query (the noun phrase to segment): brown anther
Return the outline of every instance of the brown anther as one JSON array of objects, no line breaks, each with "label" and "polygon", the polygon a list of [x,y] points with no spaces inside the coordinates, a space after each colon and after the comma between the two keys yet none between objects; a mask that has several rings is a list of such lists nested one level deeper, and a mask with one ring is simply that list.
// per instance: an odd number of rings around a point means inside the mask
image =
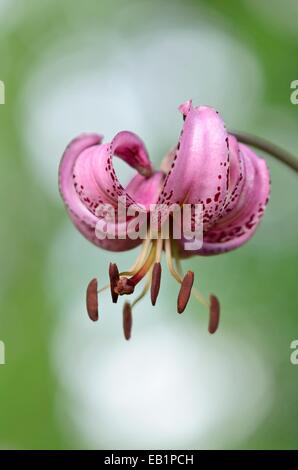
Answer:
[{"label": "brown anther", "polygon": [[184,277],[181,285],[178,297],[177,304],[177,309],[178,313],[182,313],[185,309],[190,297],[193,284],[194,280],[194,274],[192,271],[188,271]]},{"label": "brown anther", "polygon": [[129,302],[127,302],[124,304],[123,311],[123,327],[124,335],[126,340],[129,340],[131,336],[132,322],[132,311],[131,306]]},{"label": "brown anther", "polygon": [[156,303],[160,288],[161,276],[161,271],[162,271],[160,262],[155,262],[152,273],[151,290],[151,300],[153,307]]},{"label": "brown anther", "polygon": [[134,286],[130,281],[128,278],[124,277],[119,279],[115,287],[114,286],[114,291],[116,294],[117,295],[128,295],[133,293],[134,291]]},{"label": "brown anther", "polygon": [[89,283],[87,288],[86,297],[86,305],[89,318],[93,321],[97,321],[98,319],[98,304],[97,283],[97,279],[93,278]]},{"label": "brown anther", "polygon": [[220,305],[219,301],[216,296],[212,295],[210,295],[210,299],[209,320],[208,332],[211,334],[215,333],[218,327],[220,318]]},{"label": "brown anther", "polygon": [[115,289],[119,280],[119,273],[117,265],[114,263],[110,263],[109,268],[110,286],[112,299],[113,303],[117,303],[118,298],[118,294],[115,291]]}]

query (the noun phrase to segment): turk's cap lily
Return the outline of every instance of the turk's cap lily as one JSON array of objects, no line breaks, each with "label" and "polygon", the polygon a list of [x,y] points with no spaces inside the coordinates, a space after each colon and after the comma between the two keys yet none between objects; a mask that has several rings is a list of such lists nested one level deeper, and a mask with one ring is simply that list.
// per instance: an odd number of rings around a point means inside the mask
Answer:
[{"label": "turk's cap lily", "polygon": [[[146,276],[148,280],[145,291],[151,287],[151,299],[154,306],[159,292],[161,273],[160,257],[164,249],[170,272],[181,285],[176,308],[180,314],[185,308],[191,292],[209,308],[210,316],[209,330],[212,334],[217,328],[219,316],[219,302],[213,294],[208,301],[193,288],[194,279],[191,270],[184,276],[174,266],[171,258],[175,258],[179,268],[179,259],[195,255],[214,255],[230,251],[246,243],[253,235],[263,215],[269,198],[270,184],[269,172],[265,160],[259,157],[246,145],[240,143],[234,135],[229,134],[220,115],[214,108],[206,106],[193,107],[192,102],[188,101],[179,107],[184,121],[178,142],[165,158],[159,171],[154,170],[143,142],[136,134],[126,131],[118,133],[110,143],[102,143],[102,136],[95,134],[83,134],[71,142],[64,153],[59,170],[59,188],[68,213],[75,226],[87,239],[97,246],[115,252],[131,249],[142,243],[143,247],[134,265],[127,272],[119,273],[116,263],[109,267],[110,285],[113,302],[117,301],[119,295],[133,293],[136,284]],[[145,240],[131,235],[140,223],[137,214],[138,210],[149,216],[153,204],[165,206],[190,204],[193,208],[199,203],[202,207],[203,243],[198,249],[190,251],[185,249],[185,241],[183,234],[180,240],[163,237],[162,229],[150,239],[150,229]],[[120,158],[137,171],[125,188],[120,182],[113,167],[113,156]],[[124,311],[126,330],[125,336],[130,338],[131,320],[131,308],[126,305]],[[134,208],[129,217],[121,218],[119,212],[119,199],[126,209]],[[110,218],[101,208],[110,207],[117,216]],[[104,235],[111,230],[116,234],[113,239]],[[98,319],[93,311],[92,319]]]}]

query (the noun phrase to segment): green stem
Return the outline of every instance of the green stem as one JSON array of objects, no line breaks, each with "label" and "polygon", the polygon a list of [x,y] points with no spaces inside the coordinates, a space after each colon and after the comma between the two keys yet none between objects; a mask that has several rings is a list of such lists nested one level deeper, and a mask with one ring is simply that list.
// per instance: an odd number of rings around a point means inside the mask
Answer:
[{"label": "green stem", "polygon": [[298,159],[291,154],[285,150],[274,144],[262,138],[254,136],[250,134],[239,132],[231,132],[231,134],[235,136],[239,142],[252,146],[267,153],[271,155],[294,170],[294,171],[298,172]]}]

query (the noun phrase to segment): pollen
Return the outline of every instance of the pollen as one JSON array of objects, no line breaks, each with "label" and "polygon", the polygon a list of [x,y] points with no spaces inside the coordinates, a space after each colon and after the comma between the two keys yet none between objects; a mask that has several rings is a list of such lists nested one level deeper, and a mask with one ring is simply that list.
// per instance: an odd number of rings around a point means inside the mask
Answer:
[{"label": "pollen", "polygon": [[155,262],[152,273],[151,292],[151,302],[154,307],[159,293],[161,280],[161,274],[162,270],[160,262]]},{"label": "pollen", "polygon": [[209,323],[208,330],[210,334],[214,334],[217,330],[219,324],[220,314],[220,304],[216,296],[214,295],[210,295],[210,302],[209,319]]},{"label": "pollen", "polygon": [[89,283],[87,288],[86,297],[86,304],[87,310],[89,317],[92,321],[97,321],[98,319],[98,302],[97,283],[97,279],[93,278]]},{"label": "pollen", "polygon": [[111,295],[113,303],[117,303],[118,298],[118,294],[115,290],[115,289],[117,286],[119,279],[119,273],[117,265],[114,263],[110,263],[109,269],[110,285]]},{"label": "pollen", "polygon": [[132,322],[132,311],[136,306],[145,296],[150,289],[151,304],[155,306],[160,290],[162,269],[161,264],[161,259],[163,252],[165,255],[167,266],[170,273],[180,286],[177,299],[177,312],[182,313],[186,308],[191,296],[194,296],[197,301],[209,310],[209,320],[208,331],[212,334],[218,329],[220,308],[218,299],[215,295],[211,295],[208,301],[194,286],[194,275],[193,271],[188,271],[183,275],[174,240],[170,237],[165,237],[162,230],[152,238],[149,229],[145,240],[134,264],[126,271],[120,272],[116,263],[110,263],[109,268],[109,273],[110,283],[98,290],[97,289],[97,280],[93,279],[89,284],[87,290],[87,309],[89,317],[95,322],[98,318],[98,301],[97,297],[99,293],[109,288],[111,292],[112,300],[115,304],[119,296],[133,294],[138,284],[145,279],[144,286],[139,295],[131,302],[125,302],[123,309],[123,330],[125,339],[129,340],[131,336]]},{"label": "pollen", "polygon": [[129,302],[127,302],[124,304],[123,313],[123,328],[124,336],[126,340],[129,340],[131,336],[132,324],[132,310],[131,306]]},{"label": "pollen", "polygon": [[189,300],[191,293],[192,288],[194,281],[194,274],[192,271],[188,271],[186,275],[184,276],[180,289],[177,301],[177,310],[181,315],[185,309]]},{"label": "pollen", "polygon": [[208,330],[212,335],[217,330],[219,322],[220,310],[220,305],[216,296],[211,294],[208,301],[194,286],[195,277],[194,272],[190,270],[183,274],[177,249],[176,242],[171,236],[166,236],[162,229],[156,234],[151,234],[149,228],[141,249],[133,265],[126,271],[120,272],[116,263],[110,263],[109,268],[109,283],[97,291],[97,280],[93,279],[89,284],[87,290],[87,311],[90,318],[95,322],[98,318],[98,294],[109,288],[110,290],[113,303],[117,302],[119,296],[127,295],[131,295],[135,292],[135,288],[144,280],[144,284],[143,288],[137,297],[131,302],[125,302],[123,309],[123,330],[125,339],[129,340],[131,336],[132,322],[132,311],[136,306],[145,296],[150,291],[151,304],[155,306],[160,291],[162,270],[161,262],[162,254],[165,253],[166,264],[171,275],[180,286],[177,298],[177,312],[180,314],[185,311],[191,296],[192,296],[202,305],[206,308],[209,313],[209,321]]}]

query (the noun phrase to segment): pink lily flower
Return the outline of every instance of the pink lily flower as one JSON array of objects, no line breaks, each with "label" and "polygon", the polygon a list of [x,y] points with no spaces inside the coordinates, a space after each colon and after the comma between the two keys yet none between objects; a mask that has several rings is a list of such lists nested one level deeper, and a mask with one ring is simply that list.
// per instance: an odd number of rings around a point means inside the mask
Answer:
[{"label": "pink lily flower", "polygon": [[[180,285],[177,306],[178,313],[183,312],[192,293],[209,311],[209,332],[214,333],[218,327],[220,311],[219,302],[216,296],[211,295],[208,300],[193,287],[194,275],[190,270],[183,276],[179,260],[194,255],[214,255],[230,251],[246,243],[253,235],[263,215],[269,198],[270,184],[269,172],[265,161],[257,156],[249,147],[239,142],[235,136],[228,133],[222,119],[216,110],[207,106],[192,107],[192,102],[188,101],[179,107],[184,121],[178,144],[166,157],[159,172],[153,169],[145,146],[138,136],[128,131],[119,132],[110,143],[102,143],[102,136],[94,134],[84,134],[72,141],[67,148],[60,163],[59,174],[59,188],[68,213],[75,226],[92,243],[104,249],[117,252],[130,249],[142,244],[142,248],[133,267],[120,273],[116,264],[111,263],[109,271],[112,300],[116,303],[119,295],[132,294],[137,284],[146,276],[147,281],[142,293],[131,304],[125,303],[123,314],[123,326],[126,339],[130,338],[132,323],[132,308],[151,288],[151,301],[154,306],[159,292],[161,277],[161,255],[165,251],[168,269]],[[201,204],[203,211],[203,245],[195,251],[186,251],[184,239],[163,238],[162,230],[152,238],[149,229],[145,239],[131,237],[136,216],[132,216],[125,220],[118,218],[109,220],[100,210],[105,204],[119,212],[119,198],[124,198],[125,209],[132,206],[149,215],[151,204],[192,204]],[[125,188],[120,184],[113,167],[112,156],[118,156],[138,172]],[[97,281],[93,279],[87,288],[87,308],[89,316],[94,321],[98,319],[98,299]],[[101,220],[108,229],[115,229],[115,239],[99,236]]]}]

